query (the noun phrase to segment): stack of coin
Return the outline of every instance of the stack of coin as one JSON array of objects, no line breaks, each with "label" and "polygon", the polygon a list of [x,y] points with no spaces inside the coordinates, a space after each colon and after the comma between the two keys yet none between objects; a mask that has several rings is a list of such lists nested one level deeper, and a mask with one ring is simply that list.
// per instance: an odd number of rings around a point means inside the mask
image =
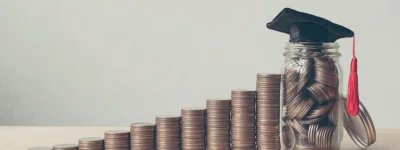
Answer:
[{"label": "stack of coin", "polygon": [[30,147],[32,148],[28,148],[27,150],[54,150],[50,147]]},{"label": "stack of coin", "polygon": [[232,90],[231,95],[231,109],[232,116],[231,133],[232,149],[241,149],[250,150],[256,149],[255,140],[256,135],[255,134],[255,106],[256,92],[249,90]]},{"label": "stack of coin", "polygon": [[327,126],[323,127],[319,127],[316,133],[315,138],[315,143],[316,147],[320,148],[327,149],[331,148],[332,145],[332,141],[336,138],[333,138],[333,134],[334,134],[336,128],[334,127],[330,127]]},{"label": "stack of coin", "polygon": [[280,124],[280,94],[281,74],[258,74],[257,77],[256,87],[257,93],[257,148],[261,150],[280,149],[279,122]]},{"label": "stack of coin", "polygon": [[59,145],[54,145],[53,148],[53,150],[78,150],[78,145],[74,144],[57,144]]},{"label": "stack of coin", "polygon": [[155,125],[150,123],[132,123],[131,126],[130,132],[131,131],[130,137],[131,143],[131,149],[134,150],[154,150],[155,148]]},{"label": "stack of coin", "polygon": [[104,142],[103,138],[99,137],[86,137],[88,138],[83,138],[79,139],[79,150],[103,150],[104,148]]},{"label": "stack of coin", "polygon": [[130,137],[129,138],[130,133],[129,131],[121,130],[109,130],[104,133],[104,138],[105,150],[128,150],[130,149],[130,145],[129,141]]},{"label": "stack of coin", "polygon": [[229,99],[207,99],[206,105],[207,109],[207,149],[210,150],[230,150],[230,114],[231,100]]},{"label": "stack of coin", "polygon": [[285,68],[283,76],[283,96],[284,114],[283,118],[287,131],[293,131],[295,134],[286,134],[282,141],[294,141],[291,139],[295,139],[295,145],[284,143],[285,148],[289,146],[296,148],[307,149],[313,149],[318,148],[327,149],[334,148],[337,141],[332,141],[332,139],[336,139],[341,135],[334,133],[337,132],[336,127],[338,114],[336,105],[338,100],[338,75],[337,68],[333,59],[323,55],[316,55],[315,57],[307,58],[295,58],[291,59]]},{"label": "stack of coin", "polygon": [[181,139],[180,137],[181,133],[180,131],[181,121],[181,117],[179,116],[157,116],[156,119],[156,146],[158,150],[176,150],[181,149],[180,144]]},{"label": "stack of coin", "polygon": [[206,145],[205,136],[206,132],[205,127],[206,120],[205,113],[205,109],[201,108],[184,108],[181,110],[182,120],[182,149],[185,150],[202,150],[206,149]]}]

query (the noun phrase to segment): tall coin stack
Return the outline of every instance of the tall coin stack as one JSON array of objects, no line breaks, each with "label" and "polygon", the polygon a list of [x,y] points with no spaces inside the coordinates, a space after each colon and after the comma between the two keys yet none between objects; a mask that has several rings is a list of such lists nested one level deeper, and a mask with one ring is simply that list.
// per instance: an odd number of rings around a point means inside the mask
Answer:
[{"label": "tall coin stack", "polygon": [[232,150],[252,150],[256,149],[255,142],[255,100],[256,92],[249,90],[232,90],[231,94],[232,120],[231,130]]},{"label": "tall coin stack", "polygon": [[109,130],[104,133],[104,136],[105,150],[129,150],[130,148],[129,139],[130,133],[129,131],[121,130]]},{"label": "tall coin stack", "polygon": [[205,113],[205,109],[199,108],[184,108],[181,110],[182,120],[182,149],[185,150],[202,150],[206,149],[206,145],[205,136],[206,132],[205,127],[206,120]]},{"label": "tall coin stack", "polygon": [[60,145],[55,145],[53,146],[53,150],[78,150],[78,145],[74,144],[58,144]]},{"label": "tall coin stack", "polygon": [[83,138],[79,139],[79,150],[103,150],[104,148],[104,142],[103,138],[97,137],[86,137],[88,138]]},{"label": "tall coin stack", "polygon": [[284,88],[283,93],[284,114],[283,118],[285,125],[286,132],[283,132],[284,141],[293,141],[291,142],[284,142],[283,146],[287,149],[297,148],[298,149],[331,149],[333,145],[337,145],[333,142],[338,142],[335,137],[336,127],[338,121],[337,116],[338,111],[335,110],[339,96],[338,95],[338,72],[334,60],[328,56],[321,55],[310,58],[299,58],[288,60],[283,77],[283,84]]},{"label": "tall coin stack", "polygon": [[257,77],[256,87],[257,91],[257,148],[260,150],[273,150],[280,149],[279,122],[280,124],[280,94],[281,74],[258,74]]},{"label": "tall coin stack", "polygon": [[157,150],[177,150],[181,149],[180,145],[181,137],[180,139],[181,134],[180,129],[181,131],[181,117],[179,116],[157,116],[156,119],[156,144]]},{"label": "tall coin stack", "polygon": [[154,124],[146,123],[133,123],[132,125],[131,123],[131,127],[130,131],[131,131],[130,137],[131,145],[131,150],[154,150],[155,148],[155,144],[154,146],[155,140],[155,128]]},{"label": "tall coin stack", "polygon": [[206,101],[207,113],[207,149],[210,150],[230,150],[230,114],[231,100],[229,99],[209,99]]}]

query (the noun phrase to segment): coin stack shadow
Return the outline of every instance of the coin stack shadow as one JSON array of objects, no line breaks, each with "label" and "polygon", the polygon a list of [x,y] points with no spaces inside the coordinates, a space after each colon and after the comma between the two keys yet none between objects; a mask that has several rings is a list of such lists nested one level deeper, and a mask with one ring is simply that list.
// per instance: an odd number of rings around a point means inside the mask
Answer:
[{"label": "coin stack shadow", "polygon": [[206,133],[205,127],[206,123],[205,109],[201,108],[184,108],[181,110],[182,122],[182,149],[185,150],[202,150],[206,149],[206,141],[205,137]]},{"label": "coin stack shadow", "polygon": [[181,149],[180,143],[181,139],[180,137],[181,135],[181,117],[179,116],[157,116],[156,119],[156,146],[158,150],[176,150]]},{"label": "coin stack shadow", "polygon": [[130,138],[131,150],[154,150],[155,148],[155,144],[154,146],[155,140],[155,125],[150,123],[133,123],[132,125],[131,123],[130,134]]},{"label": "coin stack shadow", "polygon": [[283,80],[283,97],[284,113],[283,120],[285,124],[282,129],[283,145],[285,149],[307,149],[318,148],[327,149],[332,148],[333,143],[335,140],[334,133],[336,129],[337,121],[337,107],[333,107],[339,103],[335,103],[338,101],[338,73],[335,61],[328,56],[317,56],[317,55],[311,58],[294,58],[288,61],[284,71]]},{"label": "coin stack shadow", "polygon": [[252,150],[256,149],[255,140],[255,106],[256,92],[249,90],[231,90],[231,109],[232,116],[231,133],[232,149],[237,150]]},{"label": "coin stack shadow", "polygon": [[280,122],[280,94],[281,74],[266,74],[260,73],[262,74],[257,74],[256,91],[257,89],[257,100],[256,104],[257,112],[257,138],[256,136],[257,144],[257,149],[262,150],[280,149],[280,138],[279,134]]},{"label": "coin stack shadow", "polygon": [[230,150],[230,114],[231,100],[229,99],[207,99],[206,103],[207,111],[207,149],[210,150]]},{"label": "coin stack shadow", "polygon": [[53,148],[53,150],[78,150],[78,145],[74,144],[57,144],[59,145],[54,145]]},{"label": "coin stack shadow", "polygon": [[104,148],[104,142],[103,138],[99,137],[85,137],[87,138],[83,138],[79,139],[79,150],[103,150]]},{"label": "coin stack shadow", "polygon": [[104,138],[105,150],[129,150],[130,148],[130,141],[129,143],[130,137],[130,132],[129,131],[121,130],[108,130],[110,131],[105,131],[104,136]]}]

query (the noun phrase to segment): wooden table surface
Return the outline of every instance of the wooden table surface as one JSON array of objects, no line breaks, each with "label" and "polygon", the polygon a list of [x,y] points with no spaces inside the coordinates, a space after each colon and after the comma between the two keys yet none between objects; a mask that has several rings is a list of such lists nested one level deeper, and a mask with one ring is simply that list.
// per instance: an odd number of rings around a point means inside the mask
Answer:
[{"label": "wooden table surface", "polygon": [[[91,137],[95,136],[99,137],[103,137],[103,132],[106,130],[120,129],[127,130],[130,128],[126,127],[41,127],[34,127],[26,126],[28,127],[12,126],[0,126],[0,150],[25,150],[30,147],[34,147],[41,146],[49,147],[55,144],[73,143],[77,143],[78,139],[82,137]],[[368,148],[368,150],[400,150],[400,129],[377,129],[377,139],[376,143]],[[354,150],[359,149],[346,134],[343,141],[342,148],[340,149],[349,150]]]}]

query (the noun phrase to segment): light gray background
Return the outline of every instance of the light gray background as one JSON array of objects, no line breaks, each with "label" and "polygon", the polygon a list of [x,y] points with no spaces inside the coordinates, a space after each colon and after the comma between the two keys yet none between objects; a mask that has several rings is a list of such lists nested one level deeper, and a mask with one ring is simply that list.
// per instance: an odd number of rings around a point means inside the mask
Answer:
[{"label": "light gray background", "polygon": [[[220,0],[110,0],[106,1],[92,0],[0,0],[0,125],[127,125],[136,121],[153,121],[154,116],[161,114],[179,114],[181,106],[205,106],[205,99],[213,97],[229,97],[230,90],[234,88],[247,88],[254,89],[256,74],[260,72],[279,73],[284,59],[282,51],[289,36],[266,29],[265,24],[272,19],[282,9],[287,6],[324,17],[353,29],[357,36],[357,53],[359,60],[360,91],[362,102],[366,105],[378,128],[391,128],[400,127],[399,112],[400,103],[398,99],[400,73],[398,69],[400,24],[398,8],[400,1],[355,1],[341,0],[332,2],[313,0],[304,1]],[[338,40],[342,53],[341,62],[346,84],[351,51],[351,39]]]}]

